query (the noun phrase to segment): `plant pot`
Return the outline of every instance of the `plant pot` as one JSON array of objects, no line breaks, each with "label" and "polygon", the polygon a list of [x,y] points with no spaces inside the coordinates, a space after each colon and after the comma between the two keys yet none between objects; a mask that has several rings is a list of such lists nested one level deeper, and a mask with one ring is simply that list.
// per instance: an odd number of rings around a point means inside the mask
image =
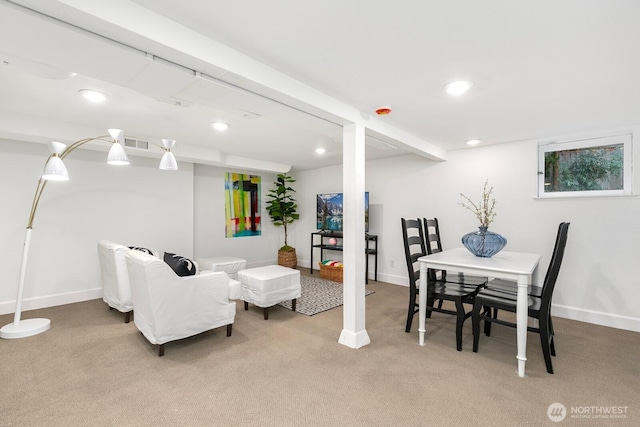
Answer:
[{"label": "plant pot", "polygon": [[479,257],[490,257],[494,255],[504,248],[507,243],[507,239],[500,234],[488,231],[486,227],[479,227],[479,231],[468,233],[462,237],[462,243],[470,252]]},{"label": "plant pot", "polygon": [[297,268],[297,258],[296,254],[295,249],[284,251],[278,251],[278,265],[290,268]]}]

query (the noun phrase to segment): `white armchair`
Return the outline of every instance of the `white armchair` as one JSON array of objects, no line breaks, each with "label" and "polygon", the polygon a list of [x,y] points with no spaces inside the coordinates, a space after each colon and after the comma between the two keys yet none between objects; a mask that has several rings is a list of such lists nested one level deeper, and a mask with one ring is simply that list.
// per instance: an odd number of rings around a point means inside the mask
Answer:
[{"label": "white armchair", "polygon": [[125,255],[129,249],[125,246],[105,240],[102,240],[97,243],[99,260],[103,289],[103,300],[108,304],[111,309],[116,309],[125,314],[125,323],[129,323],[131,314],[133,309],[130,284],[127,269]]},{"label": "white armchair", "polygon": [[159,345],[159,356],[164,356],[164,343],[196,335],[200,333],[226,325],[227,329],[227,336],[231,336],[237,303],[229,301],[229,278],[225,272],[212,272],[180,277],[163,261],[150,255],[137,251],[127,251],[126,259],[131,285],[133,304],[135,308],[134,323],[151,344]]}]

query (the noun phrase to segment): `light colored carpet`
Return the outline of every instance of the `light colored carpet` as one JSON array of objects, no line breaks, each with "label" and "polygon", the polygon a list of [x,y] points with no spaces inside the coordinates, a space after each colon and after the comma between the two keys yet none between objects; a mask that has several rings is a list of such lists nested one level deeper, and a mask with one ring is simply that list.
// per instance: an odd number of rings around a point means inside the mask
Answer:
[{"label": "light colored carpet", "polygon": [[[427,321],[426,346],[418,346],[417,317],[410,333],[404,333],[409,288],[372,281],[365,287],[376,292],[366,298],[366,330],[372,342],[358,351],[337,343],[343,327],[343,310],[338,308],[307,317],[277,306],[270,310],[269,320],[264,321],[262,310],[243,311],[241,302],[237,307],[232,337],[226,337],[225,327],[165,345],[165,357],[157,357],[157,348],[143,338],[133,323],[125,324],[121,314],[109,310],[104,302],[96,300],[24,313],[24,318],[46,317],[52,320],[51,330],[37,336],[16,340],[0,340],[0,426],[173,426],[355,427],[434,426],[607,426],[622,427],[640,425],[640,362],[640,334],[554,317],[557,356],[553,360],[555,375],[547,375],[537,333],[528,334],[527,378],[516,377],[516,330],[494,325],[491,338],[482,336],[478,353],[472,353],[471,323],[465,321],[462,352],[455,350],[455,316],[436,313]],[[546,410],[555,402],[563,404],[568,411],[612,406],[627,408],[626,419],[568,418],[557,424],[550,421]],[[1,315],[0,324],[10,323],[13,315]]]},{"label": "light colored carpet", "polygon": [[[297,299],[296,312],[310,316],[338,307],[343,305],[343,284],[341,283],[328,280],[316,277],[305,276],[301,275],[301,296]],[[277,305],[290,309],[292,308],[292,303],[290,299]],[[375,292],[371,290],[365,289],[365,296]]]}]

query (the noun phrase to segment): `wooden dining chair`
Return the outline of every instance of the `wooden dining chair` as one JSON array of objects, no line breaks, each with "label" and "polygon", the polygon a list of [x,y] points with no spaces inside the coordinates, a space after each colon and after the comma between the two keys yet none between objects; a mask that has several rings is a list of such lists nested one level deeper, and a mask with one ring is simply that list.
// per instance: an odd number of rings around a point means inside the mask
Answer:
[{"label": "wooden dining chair", "polygon": [[[493,279],[486,283],[485,289],[508,294],[507,298],[514,299],[517,297],[517,281],[504,279]],[[536,284],[530,284],[528,288],[528,296],[531,296],[541,298],[542,296],[543,286]],[[492,313],[493,319],[497,318],[499,310],[498,308],[493,308]],[[549,317],[549,323],[552,331],[552,321]],[[554,248],[554,255],[555,253],[555,246]],[[489,328],[490,330],[490,323]]]},{"label": "wooden dining chair", "polygon": [[[439,228],[439,222],[437,218],[423,218],[423,223],[424,229],[426,250],[429,255],[443,251]],[[434,273],[437,279],[452,283],[457,283],[469,286],[477,286],[484,287],[488,281],[488,277],[475,276],[457,272],[448,272],[444,270],[436,270]]]},{"label": "wooden dining chair", "polygon": [[[451,283],[435,279],[435,272],[429,271],[427,281],[427,318],[433,311],[456,315],[456,347],[459,352],[462,348],[462,328],[465,320],[472,314],[465,311],[464,304],[473,304],[474,296],[478,293],[479,287],[475,286],[467,286],[457,283]],[[402,231],[410,288],[410,297],[405,331],[410,332],[413,318],[419,310],[418,302],[420,279],[420,267],[418,259],[427,254],[421,220],[402,219]],[[442,307],[441,301],[445,300],[454,302],[456,309],[450,310]],[[438,301],[438,307],[434,307],[435,301]]]},{"label": "wooden dining chair", "polygon": [[[551,319],[551,303],[553,293],[560,269],[565,250],[569,226],[569,222],[562,222],[559,226],[552,256],[542,287],[540,296],[528,294],[528,316],[538,320],[539,327],[528,326],[528,330],[540,334],[541,344],[547,372],[553,374],[551,356],[556,356],[553,325]],[[473,351],[477,353],[480,333],[480,321],[485,320],[484,334],[490,337],[491,323],[497,323],[505,326],[516,327],[516,323],[498,318],[497,311],[502,310],[516,313],[516,306],[517,294],[489,288],[482,290],[476,295],[472,314],[473,336],[474,334]]]}]

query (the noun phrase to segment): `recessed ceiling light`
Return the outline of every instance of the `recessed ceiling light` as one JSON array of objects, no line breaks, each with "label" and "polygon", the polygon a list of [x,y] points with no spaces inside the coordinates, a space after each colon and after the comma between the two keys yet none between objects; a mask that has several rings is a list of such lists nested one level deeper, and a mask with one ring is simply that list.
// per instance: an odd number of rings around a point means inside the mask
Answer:
[{"label": "recessed ceiling light", "polygon": [[100,92],[94,90],[82,89],[83,90],[79,90],[79,92],[83,97],[91,102],[96,103],[100,103],[105,101],[107,97],[106,96],[106,95]]},{"label": "recessed ceiling light", "polygon": [[315,151],[317,154],[324,154],[326,151],[326,149],[321,147],[318,148],[316,148]]},{"label": "recessed ceiling light", "polygon": [[230,126],[228,123],[222,122],[215,122],[211,123],[211,125],[215,130],[219,131],[223,131],[227,130]]},{"label": "recessed ceiling light", "polygon": [[458,96],[463,94],[473,86],[473,82],[462,80],[458,81],[455,81],[447,84],[444,89],[447,93],[453,96]]},{"label": "recessed ceiling light", "polygon": [[470,139],[466,141],[466,144],[472,146],[476,145],[481,143],[482,141],[478,139]]}]

